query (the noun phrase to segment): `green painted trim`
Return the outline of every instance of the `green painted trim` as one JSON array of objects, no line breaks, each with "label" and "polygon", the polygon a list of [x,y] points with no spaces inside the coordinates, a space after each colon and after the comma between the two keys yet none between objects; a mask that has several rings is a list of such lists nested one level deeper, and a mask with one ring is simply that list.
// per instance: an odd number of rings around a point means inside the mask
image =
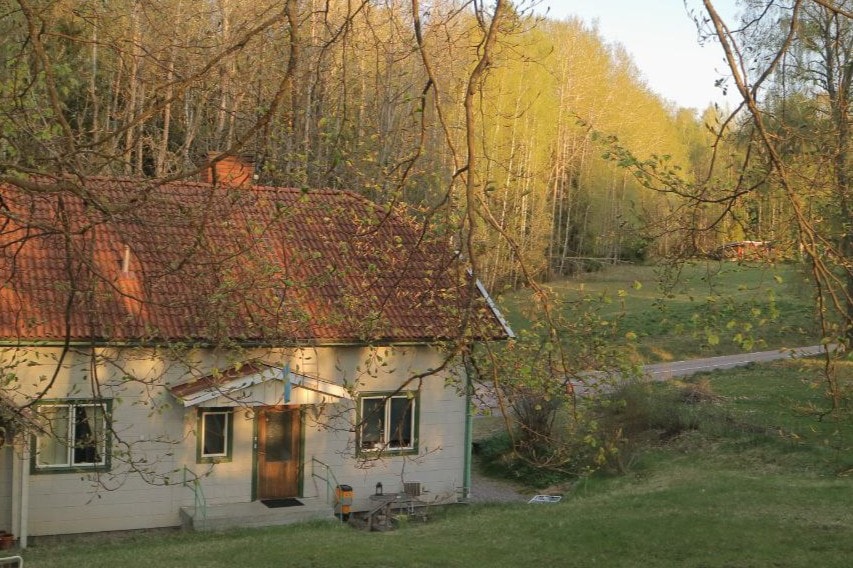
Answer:
[{"label": "green painted trim", "polygon": [[301,405],[297,405],[299,416],[300,437],[299,438],[300,449],[299,454],[299,462],[297,467],[298,475],[297,486],[298,496],[304,496],[304,490],[305,446],[305,406]]},{"label": "green painted trim", "polygon": [[466,374],[465,387],[466,391],[465,402],[466,407],[465,418],[464,449],[463,481],[462,496],[464,500],[470,496],[472,484],[472,477],[473,415],[472,397],[473,393],[473,385],[470,374],[466,369],[465,376]]},{"label": "green painted trim", "polygon": [[250,496],[252,501],[257,500],[258,482],[258,445],[259,419],[260,413],[257,409],[253,411],[252,440],[252,467],[251,488],[251,492]]},{"label": "green painted trim", "polygon": [[[196,463],[201,464],[208,464],[227,463],[232,461],[233,457],[234,408],[230,407],[206,407],[197,409],[197,414],[196,440],[197,444]],[[207,412],[211,412],[226,413],[227,417],[226,433],[227,439],[226,452],[226,456],[202,456],[202,449],[203,415]]]},{"label": "green painted trim", "polygon": [[42,405],[94,405],[98,404],[103,405],[104,409],[106,426],[106,434],[104,444],[104,464],[92,466],[76,466],[49,468],[40,468],[37,464],[37,435],[33,434],[30,440],[30,474],[35,475],[68,474],[68,473],[81,474],[111,471],[112,443],[112,415],[113,399],[77,398],[53,398],[40,400],[34,404],[35,408]]},{"label": "green painted trim", "polygon": [[373,451],[361,450],[360,428],[356,428],[355,436],[356,440],[355,446],[357,450],[355,454],[357,458],[368,458],[389,456],[390,457],[417,455],[419,451],[420,421],[420,395],[419,391],[367,391],[358,393],[356,400],[356,425],[361,424],[361,402],[363,398],[382,398],[409,396],[414,400],[414,406],[413,419],[414,423],[412,432],[413,440],[412,448],[401,449],[387,448]]}]

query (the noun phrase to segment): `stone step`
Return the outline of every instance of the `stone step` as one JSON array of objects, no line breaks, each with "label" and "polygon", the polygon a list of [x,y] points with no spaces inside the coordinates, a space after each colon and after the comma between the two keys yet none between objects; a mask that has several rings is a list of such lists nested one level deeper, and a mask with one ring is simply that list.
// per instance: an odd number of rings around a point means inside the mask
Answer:
[{"label": "stone step", "polygon": [[331,506],[324,501],[316,498],[299,498],[302,505],[274,508],[268,507],[259,501],[240,503],[209,505],[204,512],[196,510],[192,507],[182,507],[180,512],[183,527],[188,530],[205,531],[220,531],[234,528],[276,526],[325,519],[333,521],[337,519]]}]

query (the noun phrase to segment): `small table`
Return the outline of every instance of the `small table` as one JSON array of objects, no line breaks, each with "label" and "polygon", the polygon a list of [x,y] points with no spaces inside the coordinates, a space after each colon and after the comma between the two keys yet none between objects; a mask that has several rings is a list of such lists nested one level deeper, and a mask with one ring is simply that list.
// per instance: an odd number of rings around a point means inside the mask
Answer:
[{"label": "small table", "polygon": [[370,495],[369,500],[373,505],[372,509],[377,509],[385,506],[389,506],[394,509],[411,509],[414,505],[415,500],[412,496],[405,493],[385,493],[381,495]]},{"label": "small table", "polygon": [[372,495],[368,497],[371,503],[371,509],[368,513],[368,530],[373,530],[375,517],[379,516],[383,517],[381,522],[387,523],[390,519],[393,510],[404,511],[409,515],[414,515],[416,507],[426,506],[414,497],[406,493],[385,493],[381,495]]}]

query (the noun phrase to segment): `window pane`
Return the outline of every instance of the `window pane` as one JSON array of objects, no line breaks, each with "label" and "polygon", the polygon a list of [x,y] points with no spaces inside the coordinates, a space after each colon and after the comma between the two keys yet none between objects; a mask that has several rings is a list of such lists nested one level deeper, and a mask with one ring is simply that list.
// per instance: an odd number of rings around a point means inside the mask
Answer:
[{"label": "window pane", "polygon": [[68,429],[69,421],[69,406],[44,406],[39,408],[39,413],[45,418],[46,433],[37,437],[37,466],[69,466],[68,445],[69,433]]},{"label": "window pane", "polygon": [[208,412],[203,414],[202,429],[202,457],[223,456],[227,456],[227,445],[228,413],[222,412]]},{"label": "window pane", "polygon": [[73,464],[104,464],[104,439],[105,435],[104,410],[100,405],[81,405],[74,407],[74,441]]},{"label": "window pane", "polygon": [[412,447],[413,437],[413,427],[412,429],[414,398],[395,397],[390,400],[389,446],[393,448],[407,448]]},{"label": "window pane", "polygon": [[362,411],[361,418],[362,422],[361,433],[361,449],[373,449],[381,446],[384,442],[385,402],[383,398],[364,398],[362,401]]},{"label": "window pane", "polygon": [[282,412],[266,412],[264,416],[266,421],[265,426],[265,449],[266,453],[265,458],[265,462],[281,462],[290,461],[293,457],[292,437],[293,431],[293,420],[294,412],[286,411]]}]

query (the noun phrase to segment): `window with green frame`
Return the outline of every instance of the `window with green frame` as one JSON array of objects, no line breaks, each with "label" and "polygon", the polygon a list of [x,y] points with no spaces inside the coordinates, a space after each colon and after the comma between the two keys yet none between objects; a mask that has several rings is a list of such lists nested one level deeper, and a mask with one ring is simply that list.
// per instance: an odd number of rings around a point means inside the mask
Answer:
[{"label": "window with green frame", "polygon": [[197,463],[222,462],[232,460],[233,418],[233,408],[203,408],[198,410],[198,448]]},{"label": "window with green frame", "polygon": [[104,471],[109,469],[110,445],[110,437],[108,433],[108,419],[111,401],[95,399],[81,400],[44,401],[37,404],[37,411],[43,421],[44,430],[34,437],[33,447],[33,469],[35,473],[86,470]]},{"label": "window with green frame", "polygon": [[361,452],[371,452],[375,451],[404,453],[417,451],[417,423],[418,399],[415,392],[393,394],[371,393],[362,395],[359,400],[359,414],[358,447]]}]

